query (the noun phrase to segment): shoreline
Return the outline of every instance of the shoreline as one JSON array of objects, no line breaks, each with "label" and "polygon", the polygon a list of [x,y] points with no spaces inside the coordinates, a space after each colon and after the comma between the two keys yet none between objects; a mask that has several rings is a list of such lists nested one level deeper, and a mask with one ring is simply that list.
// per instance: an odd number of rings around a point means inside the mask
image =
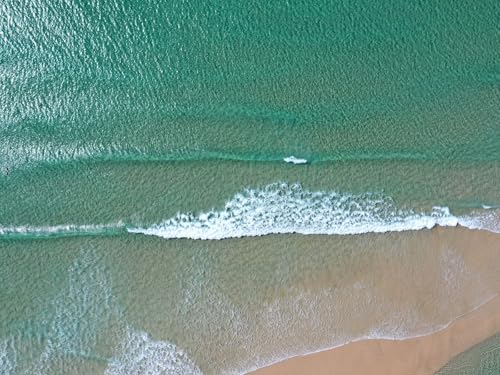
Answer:
[{"label": "shoreline", "polygon": [[496,294],[472,310],[452,320],[442,328],[432,333],[400,339],[370,338],[360,338],[335,347],[288,358],[258,369],[246,372],[247,375],[297,375],[307,373],[313,373],[317,375],[370,373],[375,374],[433,374],[444,366],[452,358],[479,343],[500,332],[500,295]]}]

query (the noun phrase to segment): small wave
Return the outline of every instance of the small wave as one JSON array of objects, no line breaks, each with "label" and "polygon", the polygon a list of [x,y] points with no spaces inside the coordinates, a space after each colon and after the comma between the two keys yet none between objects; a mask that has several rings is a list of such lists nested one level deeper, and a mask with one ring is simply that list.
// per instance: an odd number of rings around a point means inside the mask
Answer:
[{"label": "small wave", "polygon": [[75,225],[71,224],[51,226],[8,226],[9,227],[0,226],[0,238],[46,238],[53,237],[74,236],[97,235],[113,235],[125,232],[126,228],[124,224],[120,222],[112,224],[96,225]]},{"label": "small wave", "polygon": [[[6,177],[12,174],[15,170],[36,167],[42,165],[56,165],[74,162],[88,161],[95,162],[167,162],[190,161],[207,161],[222,160],[232,162],[250,161],[260,163],[284,161],[288,163],[299,164],[343,162],[350,161],[386,161],[395,160],[406,161],[411,160],[420,161],[451,160],[448,155],[427,155],[416,152],[376,152],[356,151],[328,154],[318,153],[307,159],[298,158],[293,155],[283,158],[288,151],[282,150],[278,152],[270,151],[249,152],[243,151],[230,152],[217,150],[188,148],[171,149],[151,148],[130,144],[89,142],[89,144],[46,143],[40,144],[10,140],[0,145],[0,169],[0,177]],[[467,161],[485,161],[496,160],[491,157],[482,157],[478,154],[464,155],[460,160]]]},{"label": "small wave", "polygon": [[292,155],[292,156],[287,157],[283,159],[285,162],[295,164],[307,164],[308,162],[308,160],[307,159],[297,158],[296,157]]},{"label": "small wave", "polygon": [[398,208],[391,197],[377,193],[351,194],[332,192],[310,191],[305,189],[299,184],[275,183],[260,189],[247,189],[231,198],[222,210],[212,210],[197,214],[189,213],[181,213],[163,222],[147,228],[128,226],[121,221],[109,224],[85,225],[70,224],[50,226],[0,226],[0,239],[31,238],[47,238],[73,236],[107,236],[125,233],[138,233],[174,239],[179,238],[210,240],[286,233],[340,235],[431,229],[435,226],[455,226],[459,225],[472,229],[480,229],[500,233],[500,210],[490,207],[474,214],[463,216],[454,216],[448,208],[437,206],[426,212],[419,212],[415,210]]},{"label": "small wave", "polygon": [[444,226],[454,226],[461,225],[471,228],[500,232],[496,215],[492,213],[489,217],[481,216],[460,217],[452,215],[447,207],[434,207],[428,212],[418,212],[414,210],[398,208],[391,197],[376,193],[352,194],[304,190],[300,184],[275,183],[260,189],[247,189],[227,202],[223,210],[213,210],[196,215],[192,213],[181,213],[159,224],[146,228],[128,228],[128,232],[159,236],[166,238],[215,239],[285,233],[316,234],[336,234],[340,235],[412,230],[429,229],[437,225]]},{"label": "small wave", "polygon": [[486,210],[495,209],[500,208],[500,206],[496,205],[492,205],[482,204],[481,207]]},{"label": "small wave", "polygon": [[[152,150],[136,147],[122,147],[118,145],[92,145],[84,147],[79,145],[54,145],[47,150],[41,146],[27,147],[21,144],[14,144],[0,151],[0,177],[7,177],[16,170],[43,165],[55,165],[76,162],[88,161],[97,162],[179,162],[198,161],[202,162],[209,161],[248,162],[256,162],[263,163],[284,161],[288,163],[301,164],[311,163],[310,161],[292,156],[284,158],[278,154],[261,153],[227,152],[204,150]],[[329,162],[345,160],[356,160],[356,157],[349,157],[318,157],[313,161],[322,162]]]}]

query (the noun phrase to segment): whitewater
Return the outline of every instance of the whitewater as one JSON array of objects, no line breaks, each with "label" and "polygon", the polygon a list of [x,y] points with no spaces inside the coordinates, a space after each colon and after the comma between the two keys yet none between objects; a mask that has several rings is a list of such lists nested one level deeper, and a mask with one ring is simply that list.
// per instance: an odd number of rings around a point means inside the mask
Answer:
[{"label": "whitewater", "polygon": [[22,226],[0,225],[0,238],[80,236],[84,235],[89,236],[114,235],[126,233],[152,235],[168,239],[181,239],[218,240],[232,238],[294,233],[303,234],[344,235],[393,232],[428,229],[438,226],[449,227],[458,225],[471,229],[480,229],[500,234],[500,210],[493,208],[479,208],[466,215],[454,215],[448,207],[434,206],[426,210],[398,206],[392,197],[379,193],[350,194],[352,193],[313,191],[304,189],[301,184],[278,182],[259,188],[248,188],[230,198],[222,209],[214,209],[198,213],[188,212],[180,213],[159,223],[147,226],[128,224],[123,219],[109,224],[69,224],[39,227],[26,225]]}]

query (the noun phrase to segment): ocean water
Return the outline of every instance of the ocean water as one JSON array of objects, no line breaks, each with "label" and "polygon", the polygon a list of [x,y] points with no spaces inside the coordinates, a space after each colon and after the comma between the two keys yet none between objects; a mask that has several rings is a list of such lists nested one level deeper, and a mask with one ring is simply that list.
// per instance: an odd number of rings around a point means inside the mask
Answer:
[{"label": "ocean water", "polygon": [[[0,374],[202,374],[240,373],[291,355],[315,351],[364,337],[409,337],[438,329],[500,291],[493,254],[500,229],[500,62],[497,1],[440,2],[304,1],[141,1],[5,0],[0,6],[0,345]],[[480,267],[467,257],[479,246],[467,239],[427,229],[459,226],[476,230],[491,263]],[[425,263],[433,285],[418,277],[421,263]],[[388,287],[395,282],[408,287],[408,297]],[[433,296],[431,305],[418,303],[424,292]],[[362,306],[368,315],[350,316]]]},{"label": "ocean water", "polygon": [[499,346],[500,336],[498,334],[476,345],[465,352],[460,354],[452,359],[449,363],[438,371],[437,375],[491,375],[499,373],[500,369],[500,359]]}]

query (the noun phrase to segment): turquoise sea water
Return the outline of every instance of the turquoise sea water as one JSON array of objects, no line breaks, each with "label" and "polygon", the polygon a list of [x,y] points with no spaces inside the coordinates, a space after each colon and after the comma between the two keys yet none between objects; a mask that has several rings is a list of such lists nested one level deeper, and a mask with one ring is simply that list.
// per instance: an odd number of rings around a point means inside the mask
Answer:
[{"label": "turquoise sea water", "polygon": [[498,65],[498,5],[495,1],[430,4],[401,2],[317,2],[293,1],[276,3],[223,1],[203,5],[189,1],[37,2],[6,1],[2,7],[1,52],[2,111],[1,116],[1,165],[10,170],[38,163],[57,163],[70,160],[179,160],[194,159],[281,160],[291,154],[317,162],[327,160],[499,160]]},{"label": "turquoise sea water", "polygon": [[[212,348],[220,346],[212,364],[195,335],[202,322],[248,333],[255,306],[295,295],[304,286],[324,260],[344,264],[346,254],[359,252],[358,263],[369,256],[362,235],[457,225],[500,232],[500,62],[497,1],[424,2],[322,1],[209,1],[5,1],[0,6],[0,262],[3,266],[0,317],[0,373],[65,373],[69,362],[74,373],[143,373],[145,365],[153,373],[238,373],[252,366],[241,352],[250,344],[234,334],[213,334]],[[290,336],[291,346],[275,353],[252,353],[255,363],[264,364],[287,353],[313,351],[343,341],[338,337],[300,345]],[[250,289],[233,290],[251,259],[257,259]],[[135,268],[133,261],[163,267],[154,274],[161,281],[140,282],[148,267]],[[311,234],[320,244],[310,249],[290,233]],[[123,353],[139,359],[142,353],[150,353],[148,365],[123,360]],[[284,234],[290,253],[275,248],[281,240],[276,234]],[[329,234],[335,245],[324,245],[316,235]],[[290,156],[308,161],[300,165],[283,161]],[[141,300],[141,312],[134,312],[139,294],[150,296]],[[306,256],[314,256],[310,266],[300,266]],[[255,241],[271,241],[262,252]],[[221,344],[234,342],[234,353]],[[379,244],[379,248],[394,251],[392,245]],[[215,306],[210,304],[210,293],[217,296]],[[198,312],[189,320],[189,306]],[[267,233],[272,239],[256,239]],[[222,238],[226,241],[196,241]],[[149,337],[161,327],[158,337]]]}]

